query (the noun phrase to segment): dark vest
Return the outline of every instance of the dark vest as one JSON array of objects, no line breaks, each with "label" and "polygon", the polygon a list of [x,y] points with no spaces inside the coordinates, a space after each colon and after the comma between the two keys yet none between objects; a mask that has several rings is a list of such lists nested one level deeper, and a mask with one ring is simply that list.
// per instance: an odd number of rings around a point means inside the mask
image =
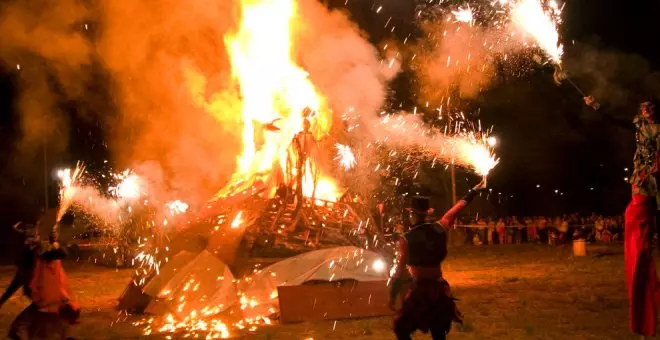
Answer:
[{"label": "dark vest", "polygon": [[404,236],[407,242],[408,252],[407,261],[406,265],[421,267],[438,267],[445,258],[447,254],[447,234],[438,223],[426,223],[415,226],[407,233]]}]

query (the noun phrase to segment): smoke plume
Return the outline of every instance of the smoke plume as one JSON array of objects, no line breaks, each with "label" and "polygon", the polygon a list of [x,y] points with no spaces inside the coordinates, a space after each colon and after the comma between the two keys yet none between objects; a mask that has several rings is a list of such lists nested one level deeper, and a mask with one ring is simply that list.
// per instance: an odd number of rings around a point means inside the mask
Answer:
[{"label": "smoke plume", "polygon": [[63,151],[67,144],[68,132],[67,119],[59,104],[58,100],[84,101],[84,94],[87,78],[80,68],[90,63],[91,46],[82,34],[82,22],[88,14],[86,9],[79,2],[67,0],[57,2],[42,0],[28,2],[22,1],[7,2],[0,7],[0,34],[2,42],[0,46],[0,62],[8,69],[15,69],[18,73],[19,96],[16,101],[20,116],[21,137],[18,143],[19,162],[18,167],[30,164],[33,160],[29,158],[47,141],[51,153]]}]

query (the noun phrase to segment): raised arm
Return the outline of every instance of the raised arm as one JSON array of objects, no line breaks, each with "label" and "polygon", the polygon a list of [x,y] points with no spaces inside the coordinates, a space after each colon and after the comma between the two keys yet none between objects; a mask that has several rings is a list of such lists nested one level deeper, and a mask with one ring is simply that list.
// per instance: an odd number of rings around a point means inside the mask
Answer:
[{"label": "raised arm", "polygon": [[585,103],[596,111],[602,114],[605,120],[612,124],[616,125],[627,130],[634,131],[636,130],[635,124],[630,120],[626,118],[620,118],[616,117],[609,112],[606,112],[609,110],[603,110],[600,103],[596,101],[596,99],[592,96],[588,96],[584,98]]},{"label": "raised arm", "polygon": [[460,211],[466,207],[480,192],[486,189],[486,181],[484,180],[476,186],[468,191],[468,193],[462,198],[451,208],[447,211],[437,223],[442,226],[446,229],[452,227],[456,217]]}]

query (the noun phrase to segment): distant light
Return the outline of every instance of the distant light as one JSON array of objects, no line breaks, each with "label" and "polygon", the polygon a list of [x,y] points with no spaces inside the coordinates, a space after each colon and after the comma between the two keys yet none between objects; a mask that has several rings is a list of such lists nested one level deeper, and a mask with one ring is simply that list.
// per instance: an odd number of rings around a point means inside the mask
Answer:
[{"label": "distant light", "polygon": [[20,64],[16,64],[16,69],[18,70],[22,69],[20,67]]},{"label": "distant light", "polygon": [[595,189],[592,187],[589,189],[592,191]]},{"label": "distant light", "polygon": [[383,272],[385,270],[386,266],[385,262],[383,260],[379,259],[378,259],[373,262],[372,267],[375,271],[379,272]]},{"label": "distant light", "polygon": [[496,137],[492,136],[490,137],[488,137],[487,140],[488,145],[492,147],[496,146],[498,143],[498,141]]},{"label": "distant light", "polygon": [[558,193],[560,191],[557,189],[553,192]]},{"label": "distant light", "polygon": [[540,184],[538,184],[537,183],[536,188],[540,188]]},{"label": "distant light", "polygon": [[628,177],[624,177],[624,181],[628,181],[630,179]]},{"label": "distant light", "polygon": [[628,168],[624,168],[624,171],[628,172],[626,171],[630,170]]}]

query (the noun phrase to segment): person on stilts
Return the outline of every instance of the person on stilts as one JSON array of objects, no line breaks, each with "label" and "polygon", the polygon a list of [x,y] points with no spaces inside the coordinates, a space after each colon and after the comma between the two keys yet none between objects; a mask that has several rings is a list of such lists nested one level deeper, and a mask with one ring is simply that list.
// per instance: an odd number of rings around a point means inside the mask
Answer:
[{"label": "person on stilts", "polygon": [[434,340],[444,340],[451,327],[452,321],[462,323],[462,317],[457,308],[448,283],[443,279],[441,265],[447,254],[447,239],[448,229],[452,227],[457,214],[472,201],[477,194],[486,188],[485,180],[472,189],[437,222],[427,222],[430,206],[429,198],[423,197],[413,197],[409,213],[413,227],[400,239],[396,262],[391,279],[390,308],[395,309],[396,301],[402,287],[404,274],[406,267],[412,278],[412,287],[406,295],[400,309],[394,319],[394,332],[398,340],[411,340],[411,334],[418,330],[426,333],[430,332]]},{"label": "person on stilts", "polygon": [[[636,148],[633,161],[634,165],[633,172],[629,180],[632,186],[632,198],[625,211],[624,218],[624,254],[629,304],[629,318],[631,331],[643,337],[655,337],[657,321],[657,305],[660,286],[652,253],[654,235],[660,232],[659,199],[658,181],[660,156],[660,121],[656,115],[657,100],[644,101],[640,106],[639,113],[634,119],[632,124],[626,124],[610,116],[605,116],[618,124],[634,131],[636,136]],[[601,106],[591,97],[586,97],[585,102],[596,110]]]}]

